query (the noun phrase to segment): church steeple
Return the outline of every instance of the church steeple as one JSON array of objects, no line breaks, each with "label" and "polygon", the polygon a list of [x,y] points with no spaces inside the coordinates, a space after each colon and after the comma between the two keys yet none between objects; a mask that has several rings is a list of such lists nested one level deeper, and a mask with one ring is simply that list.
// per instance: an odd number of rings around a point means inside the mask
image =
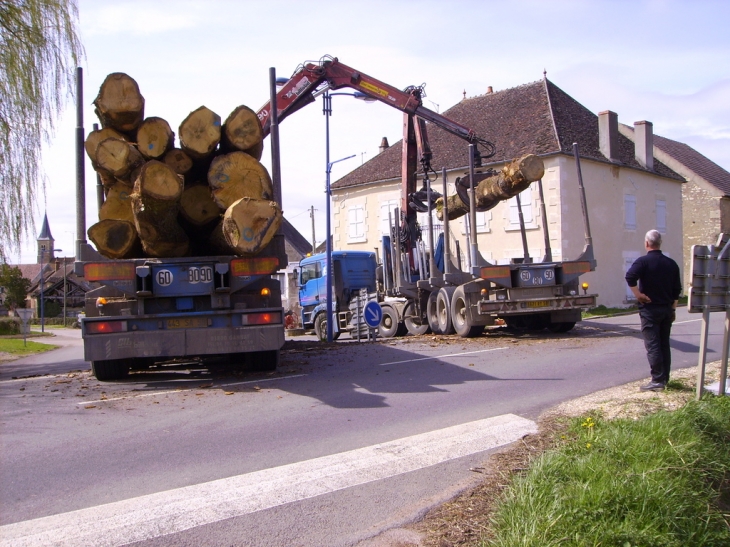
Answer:
[{"label": "church steeple", "polygon": [[43,224],[39,235],[37,239],[38,249],[38,253],[37,260],[39,264],[42,262],[46,265],[55,258],[54,253],[55,241],[51,233],[46,213],[44,216]]}]

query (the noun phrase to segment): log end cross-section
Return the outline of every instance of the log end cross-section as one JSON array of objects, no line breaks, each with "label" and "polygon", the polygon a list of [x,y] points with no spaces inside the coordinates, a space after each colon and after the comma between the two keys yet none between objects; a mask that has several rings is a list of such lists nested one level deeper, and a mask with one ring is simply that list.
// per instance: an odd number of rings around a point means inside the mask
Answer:
[{"label": "log end cross-section", "polygon": [[208,173],[208,183],[212,191],[213,198],[221,209],[226,209],[240,199],[245,197],[255,199],[269,200],[273,198],[273,185],[267,170],[258,160],[243,152],[234,152],[214,158]]},{"label": "log end cross-section", "polygon": [[239,255],[248,256],[257,254],[267,246],[279,228],[283,217],[282,212],[277,203],[273,201],[243,198],[233,204],[227,209],[223,219],[222,228],[223,234],[230,247]]},{"label": "log end cross-section", "polygon": [[179,130],[179,137],[181,148],[190,155],[193,159],[202,159],[210,155],[214,152],[220,141],[221,135],[221,117],[203,105],[187,116],[180,125]]},{"label": "log end cross-section", "polygon": [[137,131],[137,145],[138,149],[143,156],[148,159],[160,159],[165,155],[167,151],[173,148],[174,140],[174,134],[166,120],[158,117],[149,117],[143,121]]},{"label": "log end cross-section", "polygon": [[144,109],[145,101],[135,80],[126,74],[122,73],[112,73],[107,76],[101,86],[98,95],[93,103],[96,108],[96,112],[101,122],[103,127],[110,127],[124,133],[132,133],[138,128],[144,117]]},{"label": "log end cross-section", "polygon": [[90,240],[94,243],[99,253],[108,258],[112,259],[135,258],[141,256],[141,248],[139,239],[134,225],[131,221],[112,219],[105,219],[91,226],[87,232]]}]

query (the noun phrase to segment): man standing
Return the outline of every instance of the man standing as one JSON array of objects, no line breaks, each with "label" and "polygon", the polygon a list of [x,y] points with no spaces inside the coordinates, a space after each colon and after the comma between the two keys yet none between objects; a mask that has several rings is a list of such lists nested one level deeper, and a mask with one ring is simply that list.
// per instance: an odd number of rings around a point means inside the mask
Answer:
[{"label": "man standing", "polygon": [[681,284],[679,268],[676,262],[661,252],[661,234],[656,230],[650,230],[645,237],[645,247],[647,254],[637,259],[627,271],[625,278],[632,292],[638,300],[641,328],[651,372],[651,382],[640,387],[642,391],[660,391],[664,389],[669,379],[671,362],[670,335],[671,326],[675,318],[675,312],[681,290]]}]

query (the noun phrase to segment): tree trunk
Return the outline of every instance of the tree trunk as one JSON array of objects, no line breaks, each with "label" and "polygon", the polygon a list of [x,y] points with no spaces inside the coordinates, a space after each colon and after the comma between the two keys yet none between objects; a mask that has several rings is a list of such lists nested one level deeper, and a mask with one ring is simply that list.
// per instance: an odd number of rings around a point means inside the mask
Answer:
[{"label": "tree trunk", "polygon": [[99,211],[99,220],[124,220],[133,223],[134,219],[130,197],[133,192],[133,188],[121,182],[118,182],[109,188],[104,202]]},{"label": "tree trunk", "polygon": [[279,229],[283,216],[281,210],[276,202],[266,200],[243,198],[234,203],[226,210],[221,227],[226,240],[238,255],[255,255],[265,248]]},{"label": "tree trunk", "polygon": [[[524,190],[533,182],[542,178],[544,171],[544,164],[540,158],[532,154],[528,154],[507,164],[499,174],[481,180],[475,187],[475,198],[477,207],[481,210],[488,210],[496,206],[499,202],[513,197]],[[447,199],[449,221],[458,218],[468,213],[470,207],[457,195],[451,195]],[[443,197],[437,200],[436,204],[437,218],[443,221]]]},{"label": "tree trunk", "polygon": [[260,161],[262,157],[264,149],[264,143],[263,138],[260,143],[248,149],[243,151],[248,154],[257,160]]},{"label": "tree trunk", "polygon": [[179,222],[191,241],[199,242],[206,241],[209,237],[215,225],[220,222],[223,211],[221,211],[213,200],[210,189],[207,184],[195,184],[185,188],[180,201]]},{"label": "tree trunk", "polygon": [[123,140],[115,138],[107,138],[99,143],[96,150],[96,158],[100,170],[104,170],[115,178],[124,182],[131,182],[133,173],[144,161],[144,159],[137,149],[131,144]]},{"label": "tree trunk", "polygon": [[241,105],[234,110],[225,121],[221,138],[221,145],[222,149],[228,152],[233,151],[246,151],[258,146],[263,140],[263,132],[261,124],[256,113],[246,106]]},{"label": "tree trunk", "polygon": [[158,117],[149,117],[143,121],[137,131],[137,146],[140,153],[147,159],[160,159],[165,155],[167,151],[172,149],[174,145],[174,134],[166,120]]},{"label": "tree trunk", "polygon": [[164,258],[185,256],[189,248],[188,237],[177,221],[179,205],[183,190],[183,181],[168,165],[152,159],[143,166],[136,181],[131,199],[135,223],[144,251],[148,256]]},{"label": "tree trunk", "polygon": [[114,138],[122,140],[127,140],[122,134],[111,128],[102,128],[104,129],[94,130],[90,132],[85,141],[85,149],[94,169],[98,169],[98,164],[96,158],[98,145],[107,138]]},{"label": "tree trunk", "polygon": [[104,256],[111,259],[137,258],[142,256],[142,251],[137,232],[133,223],[125,220],[105,219],[91,226],[87,232],[90,240],[94,243],[99,253]]},{"label": "tree trunk", "polygon": [[180,125],[179,130],[179,138],[182,149],[194,159],[201,159],[210,156],[215,150],[220,141],[221,135],[221,117],[204,106],[202,106],[190,113]]},{"label": "tree trunk", "polygon": [[232,153],[216,157],[213,161],[208,172],[208,184],[212,190],[213,198],[221,209],[227,209],[235,202],[245,197],[255,199],[271,200],[273,196],[273,186],[266,168],[254,158],[243,152],[232,152]]},{"label": "tree trunk", "polygon": [[122,73],[112,73],[107,76],[100,88],[98,95],[93,103],[96,108],[96,113],[100,120],[103,128],[110,127],[125,134],[133,133],[140,125],[144,117],[144,109],[145,101],[135,80],[126,74]]},{"label": "tree trunk", "polygon": [[193,167],[193,161],[188,154],[182,150],[174,147],[165,154],[163,161],[179,175],[187,175]]}]

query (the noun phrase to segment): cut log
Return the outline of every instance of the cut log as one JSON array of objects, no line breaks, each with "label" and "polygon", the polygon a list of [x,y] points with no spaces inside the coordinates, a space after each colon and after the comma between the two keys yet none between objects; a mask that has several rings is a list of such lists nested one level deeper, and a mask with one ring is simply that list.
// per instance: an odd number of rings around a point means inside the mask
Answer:
[{"label": "cut log", "polygon": [[130,197],[133,192],[133,188],[121,182],[118,182],[108,189],[105,200],[99,211],[99,220],[124,220],[133,223],[134,219]]},{"label": "cut log", "polygon": [[137,130],[137,146],[140,153],[147,159],[160,159],[165,155],[167,151],[172,149],[174,145],[174,134],[167,121],[158,117],[149,117],[144,120]]},{"label": "cut log", "polygon": [[124,133],[132,133],[138,128],[144,117],[144,109],[145,101],[135,80],[126,74],[122,73],[112,73],[107,76],[101,86],[98,95],[93,103],[96,108],[96,113],[104,128],[110,127]]},{"label": "cut log", "polygon": [[221,227],[225,238],[229,245],[234,249],[236,254],[244,256],[256,255],[267,246],[281,225],[283,216],[281,210],[276,202],[266,200],[243,198],[234,203],[226,210]]},{"label": "cut log", "polygon": [[263,132],[261,124],[256,113],[245,105],[241,105],[235,109],[226,120],[223,126],[222,138],[221,143],[222,149],[228,152],[233,151],[246,151],[258,146],[263,140]]},{"label": "cut log", "polygon": [[134,224],[131,222],[123,220],[105,219],[91,226],[87,231],[89,238],[95,245],[99,253],[104,256],[111,259],[137,258],[142,256],[142,251],[140,242]]},{"label": "cut log", "polygon": [[185,188],[180,201],[180,214],[190,225],[201,227],[218,220],[223,212],[217,205],[212,197],[210,188],[206,185],[202,184],[195,184]]},{"label": "cut log", "polygon": [[144,159],[137,149],[131,144],[122,139],[114,138],[107,138],[99,143],[96,150],[96,158],[99,169],[105,171],[117,179],[126,182],[131,182],[131,177],[135,169],[144,163]]},{"label": "cut log", "polygon": [[108,138],[114,138],[122,140],[126,140],[123,134],[111,128],[101,128],[103,129],[94,130],[90,132],[85,141],[84,146],[87,154],[95,170],[99,167],[96,159],[97,146],[103,141]]},{"label": "cut log", "polygon": [[221,135],[221,117],[204,106],[202,106],[190,113],[180,125],[179,130],[180,147],[194,159],[201,159],[210,156],[215,150],[220,141]]},{"label": "cut log", "polygon": [[264,143],[263,138],[259,144],[243,151],[248,154],[254,158],[258,161],[260,161],[262,157],[264,149]]},{"label": "cut log", "polygon": [[256,199],[271,200],[273,196],[273,186],[267,170],[258,160],[243,152],[232,152],[232,153],[216,157],[213,161],[208,172],[208,183],[212,190],[213,198],[221,209],[227,209],[235,202],[245,197]]},{"label": "cut log", "polygon": [[165,154],[163,161],[175,171],[179,175],[187,175],[193,167],[193,161],[188,154],[182,150],[174,147]]},{"label": "cut log", "polygon": [[[528,154],[507,164],[498,174],[481,180],[475,187],[475,197],[477,208],[483,211],[493,208],[501,201],[511,198],[523,191],[533,182],[542,178],[544,171],[544,165],[541,159],[536,155]],[[452,195],[447,198],[448,214],[449,221],[458,218],[468,213],[469,208],[458,195]],[[442,197],[437,200],[436,205],[437,218],[443,221],[443,208],[444,202]]]},{"label": "cut log", "polygon": [[134,191],[131,198],[135,223],[145,254],[152,257],[181,257],[187,254],[189,247],[188,237],[177,221],[179,205],[183,190],[183,181],[171,168],[164,163],[152,160],[143,165],[135,182]]}]

